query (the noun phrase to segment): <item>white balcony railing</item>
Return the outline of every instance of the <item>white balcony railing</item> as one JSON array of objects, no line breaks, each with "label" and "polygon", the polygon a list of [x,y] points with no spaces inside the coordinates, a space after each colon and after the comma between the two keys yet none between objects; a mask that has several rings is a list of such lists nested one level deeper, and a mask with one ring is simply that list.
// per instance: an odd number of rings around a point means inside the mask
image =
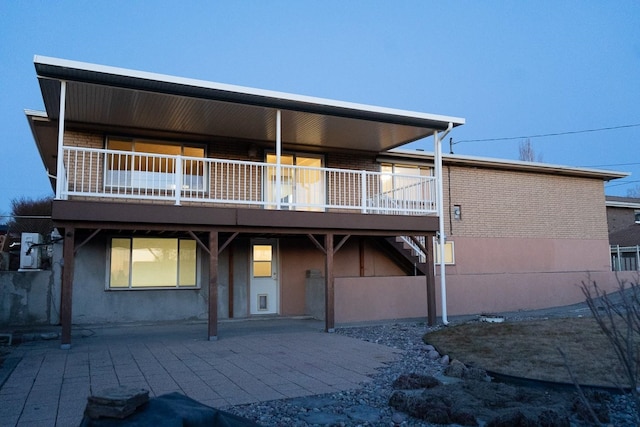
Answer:
[{"label": "white balcony railing", "polygon": [[402,215],[427,215],[436,213],[436,190],[434,177],[405,175],[341,169],[281,165],[279,180],[277,165],[269,163],[200,158],[73,147],[64,147],[63,192],[56,197],[64,200],[71,197],[166,200],[178,205],[186,202],[207,203],[229,206],[252,206],[268,209],[332,211],[356,211],[364,213]]}]

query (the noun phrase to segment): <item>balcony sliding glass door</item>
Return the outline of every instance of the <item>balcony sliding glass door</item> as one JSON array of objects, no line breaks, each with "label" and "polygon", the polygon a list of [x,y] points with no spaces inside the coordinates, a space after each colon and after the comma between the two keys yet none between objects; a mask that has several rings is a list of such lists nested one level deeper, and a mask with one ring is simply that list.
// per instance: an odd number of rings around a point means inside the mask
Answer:
[{"label": "balcony sliding glass door", "polygon": [[280,199],[280,204],[282,209],[313,211],[323,211],[326,200],[326,192],[323,173],[321,169],[323,165],[323,158],[319,156],[296,154],[281,154],[280,183],[280,192],[277,191],[277,171],[275,154],[267,154],[266,161],[269,166],[266,169],[265,200],[269,203],[265,206],[269,209],[276,209],[278,196]]}]

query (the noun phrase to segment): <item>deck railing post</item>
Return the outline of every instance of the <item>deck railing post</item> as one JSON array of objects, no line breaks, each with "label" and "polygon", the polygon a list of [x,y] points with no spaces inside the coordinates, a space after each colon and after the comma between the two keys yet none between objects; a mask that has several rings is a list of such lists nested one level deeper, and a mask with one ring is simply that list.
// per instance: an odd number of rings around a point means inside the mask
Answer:
[{"label": "deck railing post", "polygon": [[367,213],[367,208],[366,204],[367,198],[367,176],[366,171],[361,171],[361,212],[363,213]]},{"label": "deck railing post", "polygon": [[175,168],[175,205],[177,206],[181,205],[181,196],[183,181],[183,173],[182,158],[179,154],[177,157],[176,155]]}]

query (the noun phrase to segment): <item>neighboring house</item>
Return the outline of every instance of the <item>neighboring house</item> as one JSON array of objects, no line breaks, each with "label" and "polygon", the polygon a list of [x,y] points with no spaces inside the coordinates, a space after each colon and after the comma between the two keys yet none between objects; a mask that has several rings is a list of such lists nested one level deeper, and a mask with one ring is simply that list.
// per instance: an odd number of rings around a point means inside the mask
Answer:
[{"label": "neighboring house", "polygon": [[[449,241],[445,247],[447,306],[452,314],[537,308],[579,301],[578,285],[588,272],[599,279],[611,281],[603,182],[627,175],[615,172],[450,155],[439,157],[425,152],[396,149],[406,144],[432,135],[436,142],[464,119],[299,96],[44,57],[34,58],[46,112],[26,111],[41,158],[56,190],[52,216],[64,239],[62,280],[58,287],[63,347],[70,344],[71,323],[207,319],[210,339],[216,339],[218,318],[313,315],[324,319],[327,332],[338,323],[426,316],[431,324],[442,309],[442,275],[434,264],[434,240],[443,220]],[[438,217],[438,185],[443,184],[443,217]]]},{"label": "neighboring house", "polygon": [[606,196],[607,219],[609,228],[609,240],[611,247],[612,268],[617,271],[640,271],[640,199],[626,197]]}]

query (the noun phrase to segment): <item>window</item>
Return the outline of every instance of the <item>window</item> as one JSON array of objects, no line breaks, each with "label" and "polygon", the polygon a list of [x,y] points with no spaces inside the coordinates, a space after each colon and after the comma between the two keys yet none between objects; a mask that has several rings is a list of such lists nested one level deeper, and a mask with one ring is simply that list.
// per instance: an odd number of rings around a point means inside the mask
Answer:
[{"label": "window", "polygon": [[640,210],[635,210],[634,213],[635,218],[635,222],[636,224],[640,224]]},{"label": "window", "polygon": [[197,190],[205,190],[204,163],[205,151],[203,147],[188,146],[174,143],[165,143],[123,138],[107,138],[107,150],[117,150],[119,153],[111,152],[106,156],[105,177],[105,184],[110,187],[127,187],[136,188],[174,190],[176,185],[175,177],[177,156],[183,156],[182,163],[182,189]]},{"label": "window", "polygon": [[272,245],[259,245],[257,244],[253,246],[253,276],[257,278],[260,277],[272,277],[272,262],[273,258],[272,249]]},{"label": "window", "polygon": [[[455,265],[455,258],[454,241],[446,241],[444,249],[445,253],[444,259],[445,265]],[[434,265],[440,265],[440,245],[435,237],[433,241],[434,255]]]},{"label": "window", "polygon": [[381,164],[381,171],[380,184],[381,192],[378,203],[401,208],[420,209],[435,203],[435,187],[423,178],[433,176],[431,167],[426,167],[414,165]]},{"label": "window", "polygon": [[[281,186],[280,197],[281,205],[285,208],[309,211],[323,211],[326,200],[324,178],[322,170],[323,160],[322,156],[317,156],[302,154],[282,154],[281,159],[281,173],[280,182]],[[277,197],[276,180],[277,171],[275,166],[268,166],[267,173],[266,200],[271,203],[275,202]],[[276,154],[268,153],[265,162],[276,165]],[[269,204],[266,208],[275,209],[275,204]]]},{"label": "window", "polygon": [[161,288],[197,288],[197,263],[196,242],[190,239],[160,238],[116,237],[111,239],[109,267],[109,289]]}]

